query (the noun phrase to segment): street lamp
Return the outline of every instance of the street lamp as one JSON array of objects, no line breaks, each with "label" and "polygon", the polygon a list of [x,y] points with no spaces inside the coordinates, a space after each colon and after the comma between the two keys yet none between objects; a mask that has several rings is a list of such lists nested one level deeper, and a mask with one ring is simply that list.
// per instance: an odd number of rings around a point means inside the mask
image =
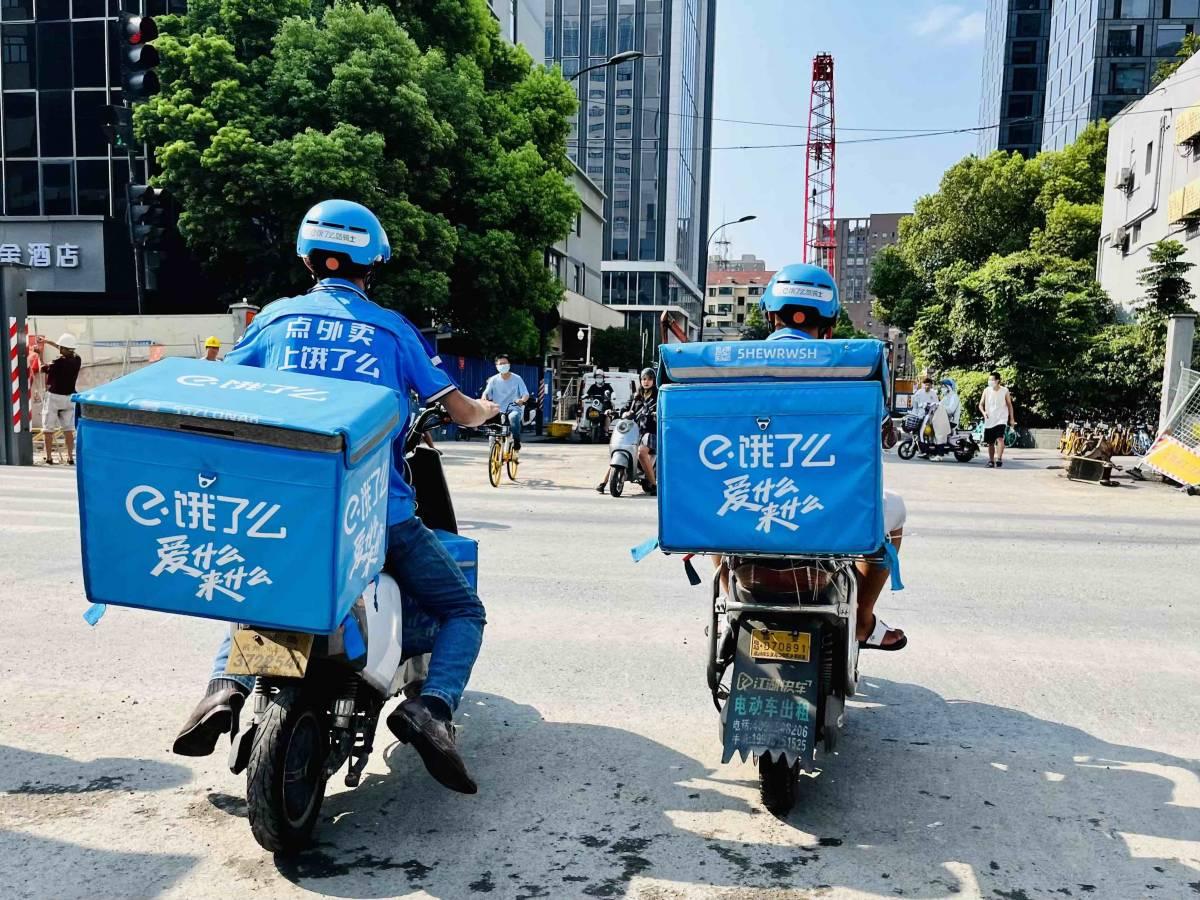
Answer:
[{"label": "street lamp", "polygon": [[589,324],[578,329],[577,334],[577,339],[583,341],[586,329],[586,334],[587,342],[585,354],[585,367],[591,367],[591,358],[592,336],[593,326]]},{"label": "street lamp", "polygon": [[602,68],[618,65],[622,63],[631,61],[644,57],[644,52],[633,50],[629,50],[614,55],[605,61],[591,65],[580,70],[568,78],[569,81],[575,81],[582,75],[590,71]]},{"label": "street lamp", "polygon": [[704,341],[704,333],[707,299],[707,276],[709,255],[712,241],[721,230],[731,225],[739,224],[755,220],[758,216],[751,214],[719,225],[709,236],[706,245],[705,263],[704,268],[705,276],[702,287],[702,297],[700,323],[698,341]]}]

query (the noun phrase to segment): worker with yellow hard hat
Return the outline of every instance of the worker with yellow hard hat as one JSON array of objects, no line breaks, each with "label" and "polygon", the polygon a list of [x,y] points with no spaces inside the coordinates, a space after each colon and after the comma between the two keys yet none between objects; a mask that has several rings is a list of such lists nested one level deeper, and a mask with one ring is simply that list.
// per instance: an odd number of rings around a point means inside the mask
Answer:
[{"label": "worker with yellow hard hat", "polygon": [[209,336],[204,343],[204,354],[202,358],[209,361],[216,361],[221,344],[220,340],[215,336]]}]

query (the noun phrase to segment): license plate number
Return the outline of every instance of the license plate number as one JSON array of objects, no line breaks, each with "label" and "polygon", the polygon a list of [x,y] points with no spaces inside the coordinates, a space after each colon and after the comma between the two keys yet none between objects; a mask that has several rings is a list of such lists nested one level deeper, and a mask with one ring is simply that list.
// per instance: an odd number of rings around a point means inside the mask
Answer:
[{"label": "license plate number", "polygon": [[811,635],[807,633],[794,633],[786,631],[756,630],[751,633],[750,655],[756,659],[770,659],[808,662],[810,658],[811,644]]},{"label": "license plate number", "polygon": [[227,674],[300,678],[304,676],[313,643],[313,635],[290,632],[249,629],[238,629],[234,634],[232,647],[226,669]]}]

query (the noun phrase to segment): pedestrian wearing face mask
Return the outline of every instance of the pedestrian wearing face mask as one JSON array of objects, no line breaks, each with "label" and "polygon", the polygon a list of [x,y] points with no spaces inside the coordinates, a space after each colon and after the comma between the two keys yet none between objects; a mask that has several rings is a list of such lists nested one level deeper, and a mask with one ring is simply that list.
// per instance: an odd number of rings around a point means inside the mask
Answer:
[{"label": "pedestrian wearing face mask", "polygon": [[521,450],[523,407],[528,402],[530,394],[521,376],[511,372],[510,359],[502,353],[495,360],[497,374],[489,378],[482,395],[483,399],[493,401],[507,417],[514,441],[514,449]]},{"label": "pedestrian wearing face mask", "polygon": [[1015,418],[1011,396],[998,371],[991,371],[989,375],[988,387],[984,389],[979,405],[979,410],[984,416],[984,440],[987,444],[989,457],[988,468],[1000,468],[1003,464],[1006,428],[1015,426]]}]

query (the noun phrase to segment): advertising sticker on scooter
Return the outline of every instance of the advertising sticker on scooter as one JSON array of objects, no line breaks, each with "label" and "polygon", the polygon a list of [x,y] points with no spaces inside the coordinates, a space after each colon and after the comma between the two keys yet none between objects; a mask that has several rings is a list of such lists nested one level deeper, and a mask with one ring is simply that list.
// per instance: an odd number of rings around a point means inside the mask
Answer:
[{"label": "advertising sticker on scooter", "polygon": [[811,770],[814,763],[817,705],[817,665],[811,650],[812,634],[771,631],[765,628],[740,629],[729,698],[722,710],[724,749],[722,763],[729,763],[736,753],[744,762],[748,755],[782,755],[790,767],[799,761],[805,770]]}]

